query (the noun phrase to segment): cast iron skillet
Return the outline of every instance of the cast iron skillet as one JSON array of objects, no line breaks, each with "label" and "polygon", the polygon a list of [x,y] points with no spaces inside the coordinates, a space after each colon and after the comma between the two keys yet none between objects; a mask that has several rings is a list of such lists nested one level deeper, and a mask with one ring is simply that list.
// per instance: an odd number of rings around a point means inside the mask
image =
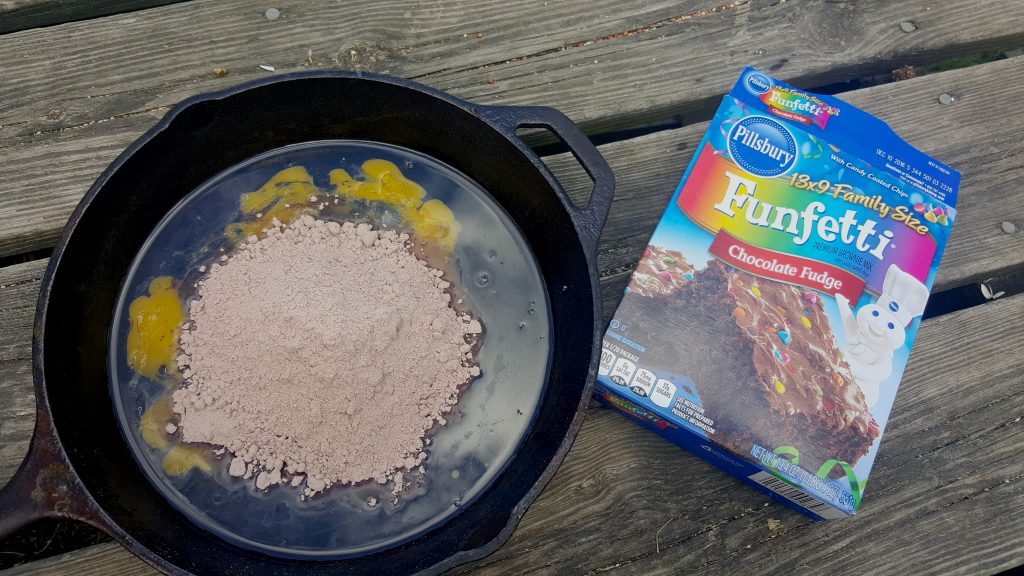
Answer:
[{"label": "cast iron skillet", "polygon": [[[122,154],[97,180],[74,212],[55,249],[43,279],[35,321],[32,362],[38,417],[28,457],[0,495],[0,539],[36,519],[51,517],[79,520],[100,528],[143,559],[167,573],[386,574],[440,571],[489,555],[508,539],[519,520],[553,475],[578,433],[593,386],[598,357],[601,316],[595,249],[614,191],[613,174],[596,149],[568,118],[551,108],[479,106],[407,80],[361,73],[315,72],[276,76],[184,101]],[[445,524],[404,545],[356,559],[319,561],[281,559],[239,548],[199,528],[171,506],[151,487],[123,441],[108,391],[106,344],[119,287],[137,250],[166,212],[190,191],[225,168],[272,149],[299,142],[331,139],[358,139],[385,142],[421,151],[464,173],[488,191],[518,225],[537,260],[550,295],[553,334],[550,378],[534,424],[505,470],[486,491]],[[588,203],[576,208],[549,170],[515,134],[519,126],[550,129],[564,141],[595,183]]]}]

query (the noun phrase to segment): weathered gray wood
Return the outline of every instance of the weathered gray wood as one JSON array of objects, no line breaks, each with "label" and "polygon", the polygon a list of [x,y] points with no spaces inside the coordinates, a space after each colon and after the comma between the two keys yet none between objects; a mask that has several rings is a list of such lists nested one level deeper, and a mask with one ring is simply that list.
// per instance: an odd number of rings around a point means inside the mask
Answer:
[{"label": "weathered gray wood", "polygon": [[[583,7],[576,3],[511,0],[416,5],[390,0],[376,3],[371,11],[346,3],[278,2],[282,17],[268,22],[259,8],[243,0],[195,2],[6,35],[0,45],[4,74],[0,76],[0,183],[0,256],[52,246],[71,209],[105,165],[174,104],[187,96],[268,74],[257,65],[272,65],[280,72],[319,67],[357,68],[410,77],[483,103],[556,105],[592,132],[624,128],[653,118],[705,116],[748,62],[804,86],[825,84],[987,49],[1000,49],[1024,43],[1024,13],[1014,0],[949,3],[936,10],[929,1],[833,3],[820,0],[772,1],[689,0],[685,2],[593,0]],[[229,69],[227,77],[215,77],[215,66]],[[913,21],[913,32],[903,32],[899,23]]]},{"label": "weathered gray wood", "polygon": [[[893,126],[909,137],[965,171],[960,214],[935,287],[940,290],[1024,264],[1024,233],[1005,234],[999,222],[1010,220],[1024,224],[1024,150],[1017,140],[1018,126],[1005,120],[1017,106],[1015,87],[1024,84],[1024,58],[1019,58],[849,93],[844,98],[893,119]],[[631,269],[648,238],[705,128],[701,124],[602,146],[601,150],[617,172],[618,190],[602,240],[599,261],[605,286],[604,295],[606,314],[612,313]],[[30,354],[31,316],[45,260],[0,269],[0,296],[0,325],[11,327],[0,332],[0,387],[14,386],[21,394],[12,394],[11,412],[0,425],[0,480],[6,480],[4,464],[15,465],[25,452],[32,424],[30,393]],[[567,154],[550,158],[551,165],[576,195],[588,189]],[[940,105],[935,95],[944,90],[958,95],[956,104]],[[981,105],[987,106],[985,115],[976,113]]]},{"label": "weathered gray wood", "polygon": [[0,487],[8,481],[26,454],[35,420],[35,403],[31,383],[31,348],[32,326],[36,297],[39,291],[39,280],[48,261],[42,260],[0,268]]},{"label": "weathered gray wood", "polygon": [[[380,2],[372,12],[283,1],[281,27],[261,20],[264,7],[233,0],[215,4],[201,2],[0,37],[0,223],[0,255],[49,246],[76,201],[107,162],[178,99],[264,74],[254,65],[269,62],[282,71],[301,68],[310,53],[316,66],[353,66],[409,76],[484,102],[557,104],[594,133],[672,114],[702,113],[733,80],[742,64],[784,65],[774,73],[807,87],[1021,41],[1021,10],[1010,1],[940,7],[923,1],[898,3],[744,2],[689,2],[684,5],[589,2],[585,19],[574,2],[524,10],[521,1],[487,3],[478,8]],[[570,458],[505,550],[468,571],[486,573],[618,571],[624,573],[734,572],[739,565],[750,571],[987,573],[1024,562],[1019,538],[1021,494],[1019,407],[1022,391],[1018,365],[993,351],[1020,349],[1022,300],[1016,297],[925,323],[861,518],[812,527],[724,476],[608,411],[594,409]],[[1021,236],[1001,233],[999,221],[1021,223],[1022,155],[1006,90],[998,94],[995,111],[981,92],[1020,85],[1019,60],[966,75],[938,76],[945,84],[896,84],[903,92],[858,92],[843,96],[892,121],[900,134],[965,171],[965,199],[939,283],[947,287],[1020,262]],[[704,127],[699,126],[603,147],[619,173],[620,191],[601,254],[605,301],[612,304]],[[27,445],[33,410],[27,340],[42,261],[1,269],[0,311],[0,482],[6,481]],[[18,573],[153,573],[121,548],[110,543],[24,567]],[[933,88],[958,96],[951,113],[927,100]],[[211,76],[215,65],[231,69],[226,79]],[[898,24],[914,20],[917,31],[903,34]],[[720,3],[723,10],[701,13]]]},{"label": "weathered gray wood", "polygon": [[556,480],[529,514],[510,544],[479,566],[512,573],[597,573],[614,567],[623,574],[735,573],[741,565],[744,573],[862,574],[867,573],[990,573],[1024,561],[1024,543],[1019,539],[1024,518],[1011,512],[1024,504],[1023,426],[1020,421],[1024,382],[1017,357],[994,351],[990,340],[994,334],[1011,350],[1024,345],[1024,297],[1016,297],[931,320],[922,325],[921,342],[928,343],[914,352],[868,489],[863,512],[851,520],[815,524],[774,504],[764,507],[766,499],[725,479],[723,475],[648,433],[629,433],[630,422],[596,410]]},{"label": "weathered gray wood", "polygon": [[0,34],[98,17],[169,4],[180,0],[7,0],[0,3]]},{"label": "weathered gray wood", "polygon": [[[698,572],[708,574],[756,573],[838,574],[901,573],[988,574],[1024,563],[1024,516],[1014,512],[1024,507],[1024,425],[1021,421],[1024,377],[1013,351],[1024,346],[1024,296],[1012,297],[923,322],[919,346],[913,354],[871,480],[862,512],[852,519],[817,524],[774,503],[707,464],[606,409],[592,409],[577,442],[550,485],[527,514],[509,543],[491,557],[456,572],[472,574],[678,574]],[[22,567],[10,573],[150,575],[156,573],[115,544],[104,544]],[[1001,345],[994,347],[991,341],[997,334]]]},{"label": "weathered gray wood", "polygon": [[[890,121],[892,126],[914,144],[960,169],[964,174],[959,216],[936,286],[937,291],[972,281],[1024,262],[1024,233],[1005,234],[1000,224],[1005,221],[1018,222],[1018,229],[1024,228],[1024,202],[1016,192],[1024,185],[1024,158],[1017,136],[1020,129],[1011,121],[1019,104],[1015,86],[1024,84],[1024,57],[1016,58],[893,84],[845,93],[842,97]],[[635,260],[690,158],[707,124],[699,124],[606,145],[600,148],[616,172],[618,187],[614,208],[619,217],[610,219],[600,260],[605,269],[624,270]],[[585,190],[587,185],[569,169],[573,161],[567,154],[548,159],[553,167],[562,174],[568,189]],[[937,95],[947,93],[957,95],[953,104],[941,104]]]},{"label": "weathered gray wood", "polygon": [[16,576],[62,574],[78,576],[158,576],[160,572],[149,566],[116,543],[108,542],[19,566],[0,572],[4,576]]},{"label": "weathered gray wood", "polygon": [[0,332],[0,362],[2,362],[24,357],[31,339],[33,316],[35,308],[35,302],[39,289],[39,283],[48,260],[44,259],[0,268],[0,317],[3,328]]}]

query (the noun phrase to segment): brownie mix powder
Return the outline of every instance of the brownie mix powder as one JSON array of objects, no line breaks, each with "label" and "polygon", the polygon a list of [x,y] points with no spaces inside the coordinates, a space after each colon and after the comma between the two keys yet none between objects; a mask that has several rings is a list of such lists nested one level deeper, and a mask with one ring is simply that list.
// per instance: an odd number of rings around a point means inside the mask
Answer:
[{"label": "brownie mix powder", "polygon": [[224,446],[232,455],[229,474],[254,479],[259,489],[275,484],[303,485],[307,496],[334,484],[394,480],[399,490],[403,471],[423,464],[426,433],[436,424],[444,424],[464,384],[481,373],[473,361],[474,347],[483,329],[478,321],[450,307],[449,282],[410,251],[407,235],[373,230],[368,224],[325,222],[306,215],[289,226],[277,222],[260,238],[250,236],[231,257],[223,256],[199,285],[180,338],[177,362],[185,383],[173,393],[174,411],[179,414],[182,440]]}]

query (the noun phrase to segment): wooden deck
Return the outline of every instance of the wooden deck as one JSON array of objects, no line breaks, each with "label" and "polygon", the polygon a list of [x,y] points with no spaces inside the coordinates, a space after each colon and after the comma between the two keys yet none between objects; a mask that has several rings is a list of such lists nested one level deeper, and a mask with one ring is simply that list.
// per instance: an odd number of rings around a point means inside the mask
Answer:
[{"label": "wooden deck", "polygon": [[[0,3],[0,353],[0,484],[8,480],[26,452],[34,417],[30,363],[31,318],[46,257],[74,205],[109,162],[180,99],[269,74],[260,65],[282,72],[314,68],[355,68],[408,77],[482,103],[554,105],[594,136],[617,174],[618,190],[599,255],[607,314],[613,310],[622,288],[723,93],[748,63],[811,91],[823,87],[889,122],[907,140],[964,173],[958,220],[934,289],[939,295],[1020,276],[1024,268],[1024,54],[1024,5],[1020,0],[887,2],[590,0],[581,2],[507,0],[398,2],[282,2],[126,0],[106,3],[17,0]],[[879,452],[862,512],[852,519],[814,524],[610,411],[593,407],[571,454],[506,546],[483,561],[456,570],[461,574],[570,574],[895,573],[989,574],[1024,564],[1024,482],[1024,296],[1012,281],[1003,297],[925,320]],[[150,574],[154,570],[109,541],[18,565],[0,574]],[[585,189],[569,157],[556,154],[545,157],[572,191]],[[893,69],[911,65],[919,77],[891,83]],[[0,543],[0,565],[11,565],[12,554]],[[281,12],[273,21],[263,12],[272,6]]]}]

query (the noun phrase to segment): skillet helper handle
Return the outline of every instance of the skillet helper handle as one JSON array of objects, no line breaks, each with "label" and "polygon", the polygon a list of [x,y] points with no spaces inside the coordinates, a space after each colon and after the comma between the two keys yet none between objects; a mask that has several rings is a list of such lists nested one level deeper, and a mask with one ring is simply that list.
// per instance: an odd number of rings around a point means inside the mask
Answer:
[{"label": "skillet helper handle", "polygon": [[[584,206],[576,206],[560,186],[555,187],[564,205],[568,208],[589,256],[596,256],[598,242],[610,209],[615,187],[614,174],[604,158],[594,145],[573,121],[556,109],[542,106],[479,106],[478,114],[511,138],[519,139],[515,132],[519,128],[541,128],[552,132],[564,142],[575,159],[583,168],[593,182],[592,193]],[[537,166],[545,170],[545,166]]]},{"label": "skillet helper handle", "polygon": [[77,520],[102,528],[104,524],[100,519],[100,514],[70,468],[50,423],[44,414],[40,413],[37,417],[36,425],[27,456],[12,478],[0,490],[0,542],[35,521],[48,518]]}]

